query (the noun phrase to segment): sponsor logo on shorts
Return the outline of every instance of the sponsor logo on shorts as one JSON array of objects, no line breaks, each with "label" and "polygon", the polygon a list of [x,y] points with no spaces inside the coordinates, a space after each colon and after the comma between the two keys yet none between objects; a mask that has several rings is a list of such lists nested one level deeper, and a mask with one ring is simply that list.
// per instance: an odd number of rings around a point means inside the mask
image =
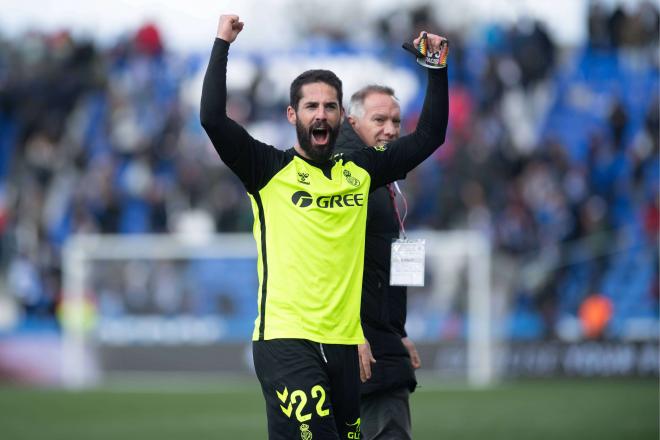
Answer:
[{"label": "sponsor logo on shorts", "polygon": [[352,423],[347,423],[345,424],[349,427],[349,431],[346,438],[350,439],[360,439],[361,437],[360,424],[361,426],[361,419],[357,418],[356,422]]},{"label": "sponsor logo on shorts", "polygon": [[[279,399],[282,403],[286,403],[288,396],[288,390],[286,386],[282,392],[276,390],[277,395]],[[292,412],[293,407],[291,402],[289,402],[287,408],[280,404],[280,407],[284,414],[288,417],[290,417]]]}]

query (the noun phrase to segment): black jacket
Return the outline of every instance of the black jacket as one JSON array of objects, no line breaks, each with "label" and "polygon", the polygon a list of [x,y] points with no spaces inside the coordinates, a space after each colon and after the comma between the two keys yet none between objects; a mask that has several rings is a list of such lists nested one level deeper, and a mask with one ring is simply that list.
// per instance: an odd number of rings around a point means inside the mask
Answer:
[{"label": "black jacket", "polygon": [[[406,306],[406,287],[389,286],[390,272],[391,246],[392,240],[399,237],[399,228],[390,194],[387,187],[380,187],[371,192],[368,204],[361,316],[363,330],[377,362],[372,365],[372,378],[362,385],[361,393],[364,395],[406,387],[413,391],[417,383],[408,352],[400,339],[405,336]],[[335,153],[344,153],[366,147],[347,121],[343,121],[335,148]]]}]

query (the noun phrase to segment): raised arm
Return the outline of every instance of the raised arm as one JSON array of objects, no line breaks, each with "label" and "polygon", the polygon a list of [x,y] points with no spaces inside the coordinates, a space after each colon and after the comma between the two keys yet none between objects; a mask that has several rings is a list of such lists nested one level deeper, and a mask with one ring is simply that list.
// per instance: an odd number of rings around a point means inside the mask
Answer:
[{"label": "raised arm", "polygon": [[228,117],[226,110],[226,101],[227,97],[226,80],[228,53],[230,44],[236,40],[244,25],[237,15],[220,15],[217,34],[203,83],[200,111],[201,123],[212,142],[221,159],[243,182],[249,192],[254,192],[261,188],[278,169],[278,162],[283,159],[281,152],[270,146],[252,138],[243,127]]},{"label": "raised arm", "polygon": [[[369,156],[367,161],[370,165],[372,176],[372,190],[392,181],[403,178],[405,174],[414,168],[434,152],[438,147],[444,143],[448,122],[448,111],[449,110],[447,68],[437,69],[428,69],[428,79],[423,107],[415,131],[388,144],[385,149],[373,148],[366,149],[360,153]],[[439,51],[441,42],[445,38],[428,33],[428,47],[434,51]],[[422,34],[413,43],[417,45]]]},{"label": "raised arm", "polygon": [[243,141],[247,133],[237,124],[227,116],[226,107],[227,90],[226,85],[226,74],[229,45],[234,42],[244,25],[236,15],[221,15],[219,20],[216,38],[203,84],[200,112],[201,123],[206,131],[223,161],[229,165],[235,161],[240,150],[236,140]]}]

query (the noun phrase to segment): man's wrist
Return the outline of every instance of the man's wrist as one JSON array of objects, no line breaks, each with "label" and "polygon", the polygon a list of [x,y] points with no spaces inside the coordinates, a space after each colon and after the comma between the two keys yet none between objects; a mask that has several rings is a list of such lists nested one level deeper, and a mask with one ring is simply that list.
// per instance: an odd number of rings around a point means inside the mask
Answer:
[{"label": "man's wrist", "polygon": [[223,39],[217,36],[214,42],[214,46],[213,46],[215,51],[219,50],[222,52],[228,53],[230,45],[230,43]]}]

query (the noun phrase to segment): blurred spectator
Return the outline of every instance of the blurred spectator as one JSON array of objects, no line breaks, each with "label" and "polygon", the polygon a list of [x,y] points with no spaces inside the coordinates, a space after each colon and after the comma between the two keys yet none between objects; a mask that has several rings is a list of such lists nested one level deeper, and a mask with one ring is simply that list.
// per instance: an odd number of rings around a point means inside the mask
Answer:
[{"label": "blurred spectator", "polygon": [[586,298],[579,308],[579,315],[585,336],[589,339],[596,339],[601,338],[613,314],[613,307],[611,301],[605,296],[598,294],[592,294]]},{"label": "blurred spectator", "polygon": [[612,131],[615,149],[619,150],[623,148],[624,137],[628,121],[628,116],[621,100],[617,99],[614,103],[610,112],[608,120]]},{"label": "blurred spectator", "polygon": [[610,45],[611,40],[609,35],[607,11],[602,3],[597,1],[591,1],[589,5],[588,22],[588,41],[589,47],[596,49],[608,49]]},{"label": "blurred spectator", "polygon": [[150,56],[158,56],[162,54],[164,50],[159,30],[154,23],[146,23],[137,32],[135,36],[135,47],[138,52]]}]

